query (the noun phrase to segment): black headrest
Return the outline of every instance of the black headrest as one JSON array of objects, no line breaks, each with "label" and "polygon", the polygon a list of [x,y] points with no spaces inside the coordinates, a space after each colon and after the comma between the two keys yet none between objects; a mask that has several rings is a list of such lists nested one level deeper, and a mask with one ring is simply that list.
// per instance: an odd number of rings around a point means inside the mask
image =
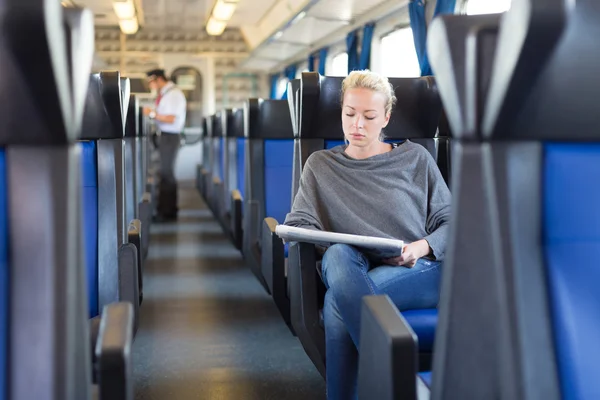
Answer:
[{"label": "black headrest", "polygon": [[287,89],[287,99],[290,111],[290,115],[292,122],[292,127],[296,137],[298,133],[298,128],[296,112],[296,93],[300,90],[300,86],[301,80],[299,79],[294,79],[288,82]]},{"label": "black headrest", "polygon": [[254,98],[247,101],[245,111],[246,115],[245,136],[252,139],[294,139],[288,103],[286,100],[266,100]]},{"label": "black headrest", "polygon": [[221,116],[222,112],[220,111],[215,114],[211,116],[212,125],[211,130],[211,137],[215,138],[219,138],[223,136],[223,129],[222,118]]},{"label": "black headrest", "polygon": [[[123,125],[124,130],[127,119],[127,116],[129,108],[130,92],[130,78],[120,77],[121,101],[122,113]],[[125,134],[125,129],[123,133]]]},{"label": "black headrest", "polygon": [[522,0],[514,3],[502,20],[495,63],[485,110],[484,133],[486,138],[507,140],[556,140],[597,141],[600,137],[600,113],[597,105],[600,86],[598,75],[600,68],[600,53],[598,49],[597,39],[600,35],[600,9],[595,1],[566,2],[562,0]]},{"label": "black headrest", "polygon": [[139,135],[139,112],[140,108],[139,105],[139,101],[136,95],[130,93],[129,99],[127,117],[126,121],[125,136],[128,137],[135,137]]},{"label": "black headrest", "polygon": [[37,0],[26,4],[19,0],[2,0],[0,25],[2,30],[0,45],[0,99],[2,106],[0,136],[0,145],[22,144],[40,146],[74,142],[77,138],[83,107],[76,102],[81,102],[87,88],[87,81],[82,89],[80,75],[90,73],[93,44],[87,41],[93,34],[93,17],[90,24],[89,12],[80,10],[69,12],[70,17],[65,17],[59,2]]},{"label": "black headrest", "polygon": [[[138,119],[138,135],[142,137],[147,135],[147,130],[146,126],[148,123],[147,118],[143,113],[143,107],[139,106],[138,107],[136,114]],[[135,101],[139,103],[139,99]]]},{"label": "black headrest", "polygon": [[234,122],[233,111],[232,109],[226,109],[222,111],[221,116],[221,122],[223,127],[222,130],[222,135],[225,137],[232,137],[234,136],[233,131]]},{"label": "black headrest", "polygon": [[238,108],[234,110],[234,132],[233,136],[240,138],[241,138],[245,137],[244,122],[244,109],[242,108]]},{"label": "black headrest", "polygon": [[[397,102],[394,108],[388,125],[384,131],[387,138],[393,139],[402,138],[434,138],[436,133],[441,111],[441,101],[432,77],[420,78],[388,78],[394,88]],[[341,88],[344,77],[320,77],[318,73],[310,72],[302,74],[300,93],[300,118],[299,135],[303,138],[336,139],[344,138],[341,122]]]},{"label": "black headrest", "polygon": [[63,8],[64,19],[66,28],[67,38],[67,51],[69,55],[71,79],[71,90],[73,106],[73,128],[78,136],[80,136],[87,92],[89,76],[92,68],[94,51],[94,15],[92,11],[88,9],[72,8]]},{"label": "black headrest", "polygon": [[202,137],[209,137],[209,127],[210,117],[203,117],[202,124]]},{"label": "black headrest", "polygon": [[89,86],[87,96],[81,138],[85,140],[110,139],[114,139],[123,138],[124,132],[121,103],[120,74],[116,71],[109,71],[90,75]]},{"label": "black headrest", "polygon": [[446,15],[435,18],[429,29],[428,38],[428,50],[429,58],[436,76],[437,86],[444,104],[445,116],[450,124],[455,138],[474,140],[481,137],[481,122],[485,97],[487,93],[494,58],[500,15]]}]

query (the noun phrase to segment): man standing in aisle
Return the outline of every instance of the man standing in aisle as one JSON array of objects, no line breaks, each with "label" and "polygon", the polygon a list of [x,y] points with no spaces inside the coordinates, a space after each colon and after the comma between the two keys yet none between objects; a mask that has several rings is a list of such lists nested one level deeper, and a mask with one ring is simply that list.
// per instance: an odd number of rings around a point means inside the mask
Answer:
[{"label": "man standing in aisle", "polygon": [[177,88],[175,84],[167,79],[164,70],[158,69],[147,72],[150,89],[157,91],[157,96],[154,109],[148,107],[144,107],[144,114],[154,120],[160,132],[159,145],[160,167],[160,176],[157,212],[157,221],[176,220],[178,211],[177,192],[177,183],[174,171],[174,165],[179,148],[181,135],[185,125],[187,101],[182,91]]}]

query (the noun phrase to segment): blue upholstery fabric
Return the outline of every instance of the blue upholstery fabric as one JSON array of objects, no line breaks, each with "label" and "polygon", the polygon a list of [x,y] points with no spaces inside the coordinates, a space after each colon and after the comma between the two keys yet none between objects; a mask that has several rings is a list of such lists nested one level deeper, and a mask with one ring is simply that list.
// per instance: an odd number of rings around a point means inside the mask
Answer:
[{"label": "blue upholstery fabric", "polygon": [[547,144],[545,148],[543,234],[545,261],[547,268],[556,351],[563,399],[585,399],[600,398],[600,382],[597,368],[600,357],[600,347],[598,343],[600,328],[600,299],[598,285],[600,279],[600,195],[600,144]]},{"label": "blue upholstery fabric", "polygon": [[331,149],[337,146],[346,144],[345,143],[344,140],[326,140],[325,143],[325,149]]},{"label": "blue upholstery fabric", "polygon": [[403,311],[402,314],[417,336],[419,341],[419,351],[433,351],[435,333],[438,317],[438,309],[420,309],[418,310],[411,310]]},{"label": "blue upholstery fabric", "polygon": [[292,178],[294,141],[290,140],[265,140],[264,145],[264,158],[265,206],[266,216],[274,218],[281,224],[290,210],[291,198],[291,188]]},{"label": "blue upholstery fabric", "polygon": [[287,258],[288,258],[289,250],[289,243],[285,242],[287,243],[284,243],[284,257]]},{"label": "blue upholstery fabric", "polygon": [[99,294],[98,283],[98,192],[97,169],[97,151],[96,142],[91,141],[81,143],[82,151],[82,172],[83,194],[83,229],[85,241],[85,260],[87,268],[87,278],[89,302],[89,317],[92,318],[98,315],[99,311],[98,298]]},{"label": "blue upholstery fabric", "polygon": [[245,185],[245,145],[246,139],[242,138],[237,138],[237,188],[242,196],[244,195]]},{"label": "blue upholstery fabric", "polygon": [[9,281],[8,248],[8,241],[9,237],[8,228],[7,193],[6,162],[5,154],[4,150],[0,150],[0,400],[5,400],[7,395],[7,384],[6,380],[7,370],[7,355],[8,345],[7,341],[8,321]]},{"label": "blue upholstery fabric", "polygon": [[225,152],[226,148],[223,137],[222,137],[220,138],[219,139],[219,165],[218,176],[222,182],[224,180],[225,160]]},{"label": "blue upholstery fabric", "polygon": [[428,372],[423,372],[418,374],[422,381],[429,387],[431,387],[432,378],[432,374],[429,370]]}]

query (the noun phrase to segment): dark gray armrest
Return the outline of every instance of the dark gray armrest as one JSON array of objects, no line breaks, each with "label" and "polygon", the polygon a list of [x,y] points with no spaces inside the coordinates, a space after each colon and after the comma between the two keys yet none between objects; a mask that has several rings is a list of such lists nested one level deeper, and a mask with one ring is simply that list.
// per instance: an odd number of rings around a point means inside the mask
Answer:
[{"label": "dark gray armrest", "polygon": [[92,364],[92,380],[94,384],[97,384],[98,362],[95,351],[97,344],[100,331],[101,316],[99,315],[89,320],[90,338],[90,345]]},{"label": "dark gray armrest", "polygon": [[129,243],[119,247],[119,302],[128,302],[132,304],[134,312],[134,335],[137,331],[139,318],[139,293],[137,249],[133,244]]},{"label": "dark gray armrest", "polygon": [[241,250],[243,241],[242,218],[242,202],[243,202],[241,194],[238,190],[233,190],[231,194],[231,225],[230,227],[235,246]]},{"label": "dark gray armrest", "polygon": [[283,241],[277,236],[275,231],[279,221],[269,217],[264,219],[262,229],[262,247],[261,270],[273,298],[281,314],[287,325],[291,327],[290,312],[290,301],[287,294],[287,280],[285,274],[285,268],[284,245]]},{"label": "dark gray armrest", "polygon": [[141,248],[142,260],[146,259],[148,253],[150,234],[150,227],[152,219],[153,209],[150,193],[146,192],[142,195],[142,200],[139,205],[139,214],[141,223],[142,243]]},{"label": "dark gray armrest", "polygon": [[361,314],[361,323],[359,371],[359,379],[358,383],[359,399],[371,399],[386,400],[403,399],[412,400],[417,398],[418,344],[417,336],[387,295],[382,296],[367,296],[363,298]]},{"label": "dark gray armrest", "polygon": [[120,302],[104,306],[95,352],[98,363],[98,372],[99,400],[133,400],[134,396],[132,371],[131,352],[133,337],[134,311],[131,304],[124,302]]},{"label": "dark gray armrest", "polygon": [[139,302],[141,305],[143,298],[143,268],[142,245],[142,225],[141,221],[136,219],[130,222],[128,229],[128,243],[132,244],[136,247],[137,257],[137,271],[139,293]]},{"label": "dark gray armrest", "polygon": [[293,329],[311,360],[324,378],[325,374],[325,333],[320,322],[320,311],[325,292],[325,288],[317,270],[317,251],[314,244],[304,243],[290,243],[288,259],[288,277],[290,304],[290,316]]}]

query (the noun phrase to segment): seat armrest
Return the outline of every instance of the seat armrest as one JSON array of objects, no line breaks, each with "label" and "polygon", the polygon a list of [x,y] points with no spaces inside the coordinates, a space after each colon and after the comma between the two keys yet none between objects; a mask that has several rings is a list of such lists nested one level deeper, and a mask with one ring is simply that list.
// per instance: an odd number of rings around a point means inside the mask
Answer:
[{"label": "seat armrest", "polygon": [[95,351],[97,344],[100,331],[101,318],[100,314],[89,320],[90,345],[92,365],[92,380],[94,384],[97,384],[98,362]]},{"label": "seat armrest", "polygon": [[242,216],[242,206],[243,200],[241,194],[238,190],[233,190],[231,193],[231,225],[230,227],[235,246],[240,250],[242,249],[243,241]]},{"label": "seat armrest", "polygon": [[141,224],[141,237],[142,243],[141,248],[142,260],[146,259],[148,252],[150,236],[150,228],[152,220],[153,211],[152,198],[150,193],[145,192],[139,205],[139,213]]},{"label": "seat armrest", "polygon": [[279,221],[269,217],[264,219],[262,230],[262,254],[261,265],[262,273],[268,286],[274,300],[286,324],[291,328],[290,311],[290,304],[287,292],[287,279],[285,275],[285,259],[284,244],[281,238],[277,237],[276,230]]},{"label": "seat armrest", "polygon": [[121,246],[118,253],[119,257],[119,302],[129,302],[132,304],[134,312],[134,322],[133,329],[134,335],[137,331],[139,318],[139,286],[137,254],[137,249],[134,244],[128,243]]},{"label": "seat armrest", "polygon": [[139,292],[139,304],[141,304],[143,299],[143,266],[142,247],[143,243],[142,232],[142,224],[140,220],[136,219],[131,221],[128,228],[128,243],[132,244],[136,247],[137,259],[137,272]]},{"label": "seat armrest", "polygon": [[131,351],[133,338],[134,310],[131,304],[124,302],[110,304],[104,307],[101,320],[95,352],[98,363],[98,371],[97,378],[99,389],[99,400],[133,400],[134,396],[131,355]]},{"label": "seat armrest", "polygon": [[417,336],[387,295],[381,296],[365,296],[362,303],[361,316],[360,350],[358,390],[360,399],[379,399],[384,400],[405,399],[412,400],[417,398],[418,344]]},{"label": "seat armrest", "polygon": [[324,297],[325,289],[317,270],[317,251],[314,244],[294,242],[290,244],[288,259],[288,280],[290,299],[290,316],[293,329],[311,360],[324,378],[325,375],[325,333],[320,324],[320,311]]}]

